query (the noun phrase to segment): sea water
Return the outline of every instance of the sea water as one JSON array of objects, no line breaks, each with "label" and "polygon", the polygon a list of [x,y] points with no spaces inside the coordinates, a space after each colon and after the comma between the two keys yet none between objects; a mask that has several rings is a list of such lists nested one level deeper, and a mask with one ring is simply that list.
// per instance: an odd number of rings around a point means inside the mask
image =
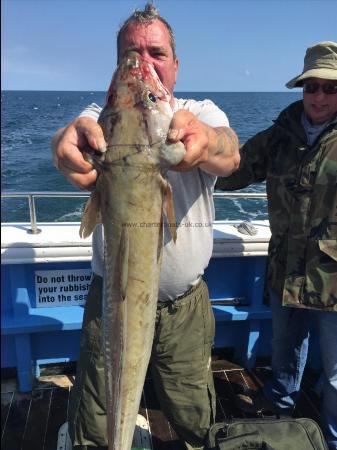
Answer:
[{"label": "sea water", "polygon": [[[57,129],[64,126],[72,120],[90,103],[104,104],[105,92],[35,91],[2,91],[1,98],[2,105],[1,136],[2,178],[2,192],[19,191],[77,191],[54,167],[51,155],[51,138]],[[299,92],[242,92],[176,92],[176,98],[192,98],[197,100],[210,99],[227,114],[231,127],[237,132],[241,144],[258,132],[271,126],[283,108],[302,97]],[[267,218],[266,200],[242,199],[229,200],[215,199],[216,219],[239,219],[250,220]],[[84,201],[79,199],[37,199],[37,221],[80,221]],[[2,199],[2,221],[28,221],[29,217],[26,199]],[[265,192],[265,184],[253,184],[243,191],[249,192]]]}]

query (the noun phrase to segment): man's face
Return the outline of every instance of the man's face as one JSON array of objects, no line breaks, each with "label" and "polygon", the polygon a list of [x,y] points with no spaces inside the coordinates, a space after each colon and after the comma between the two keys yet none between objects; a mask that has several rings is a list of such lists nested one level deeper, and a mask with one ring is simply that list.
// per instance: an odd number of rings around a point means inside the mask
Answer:
[{"label": "man's face", "polygon": [[119,52],[119,58],[123,57],[128,51],[132,50],[137,52],[148,62],[152,64],[160,80],[170,93],[173,101],[173,91],[176,81],[176,77],[178,69],[178,60],[173,57],[173,53],[170,42],[170,36],[168,31],[164,24],[159,19],[147,24],[141,24],[131,21],[121,37]]},{"label": "man's face", "polygon": [[[337,93],[329,94],[324,93],[321,86],[327,83],[331,83],[336,84],[336,81],[328,80],[317,78],[309,78],[304,80],[303,102],[305,111],[311,120],[313,124],[319,124],[323,123],[332,119],[337,112]],[[311,84],[316,84],[316,83],[320,85],[318,90],[314,93],[306,92],[305,84],[306,86],[307,84],[309,89]]]}]

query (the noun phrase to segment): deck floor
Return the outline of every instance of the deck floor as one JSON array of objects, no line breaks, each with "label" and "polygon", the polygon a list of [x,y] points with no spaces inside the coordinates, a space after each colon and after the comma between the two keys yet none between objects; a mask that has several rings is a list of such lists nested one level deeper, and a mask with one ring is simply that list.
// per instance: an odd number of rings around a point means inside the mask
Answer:
[{"label": "deck floor", "polygon": [[[66,422],[69,393],[74,382],[74,374],[68,375],[56,375],[42,376],[36,383],[32,392],[28,393],[21,393],[17,391],[15,380],[7,380],[2,382],[1,400],[1,450],[56,450],[57,446],[58,431],[62,424]],[[213,358],[212,365],[217,395],[217,421],[248,416],[236,409],[233,403],[233,397],[236,393],[241,392],[244,385],[260,392],[265,380],[270,374],[270,369],[266,362],[260,362],[254,369],[249,371],[225,359],[220,354]],[[183,450],[174,432],[160,410],[159,405],[152,386],[152,381],[148,378],[145,383],[140,412],[148,420],[151,433],[153,450]],[[318,421],[319,415],[319,398],[312,388],[318,375],[306,370],[303,382],[303,388],[295,412],[295,417],[308,417]]]}]

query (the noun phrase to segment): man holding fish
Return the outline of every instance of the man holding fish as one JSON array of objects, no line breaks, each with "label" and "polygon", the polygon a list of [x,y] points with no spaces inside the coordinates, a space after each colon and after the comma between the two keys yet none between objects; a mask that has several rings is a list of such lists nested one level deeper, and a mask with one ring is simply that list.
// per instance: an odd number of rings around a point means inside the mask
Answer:
[{"label": "man holding fish", "polygon": [[[55,134],[53,141],[54,161],[57,168],[75,185],[84,189],[95,189],[84,215],[81,230],[83,235],[89,234],[94,227],[92,268],[95,275],[89,293],[85,311],[78,369],[69,407],[69,432],[75,449],[103,448],[129,450],[129,440],[118,437],[120,427],[128,420],[128,413],[122,411],[112,417],[108,407],[110,395],[118,400],[114,409],[123,409],[122,403],[133,381],[125,388],[123,367],[132,367],[132,361],[125,361],[118,351],[129,347],[127,343],[109,340],[111,331],[105,317],[102,324],[102,297],[109,298],[109,279],[115,280],[111,297],[118,298],[115,305],[123,311],[113,323],[124,332],[129,324],[128,335],[137,320],[129,317],[138,306],[137,302],[127,309],[124,305],[131,300],[128,294],[139,281],[131,276],[133,254],[130,249],[136,247],[133,230],[147,224],[142,215],[137,215],[131,226],[132,230],[119,229],[117,238],[106,217],[109,210],[116,210],[106,195],[105,172],[109,172],[108,164],[119,151],[118,164],[112,160],[112,168],[123,165],[124,173],[130,174],[131,160],[142,157],[144,148],[152,156],[153,147],[157,147],[160,160],[166,159],[166,165],[171,163],[170,170],[165,169],[164,179],[158,174],[156,184],[160,179],[166,222],[159,215],[153,226],[164,230],[163,256],[152,324],[147,322],[142,328],[154,329],[151,359],[152,378],[161,407],[186,449],[203,449],[207,431],[215,419],[215,395],[210,365],[211,349],[214,337],[214,320],[207,289],[202,276],[212,254],[214,209],[212,194],[217,175],[228,176],[238,167],[240,161],[237,136],[229,127],[227,116],[209,100],[200,101],[177,99],[172,96],[179,66],[172,29],[151,4],[147,4],[144,10],[133,13],[120,29],[117,39],[118,59],[119,66],[109,91],[107,104],[103,111],[96,105],[89,106],[78,118]],[[139,129],[147,131],[145,143],[132,141],[133,153],[124,153],[125,148],[131,147],[130,142],[118,141],[121,113],[108,109],[122,100],[124,107],[134,101],[131,116],[137,119],[129,122],[125,133],[140,137]],[[107,279],[106,254],[109,250],[108,235],[112,231],[118,242],[116,271]],[[111,351],[112,358],[120,369],[119,376],[105,389],[109,377],[106,373],[107,351]],[[138,174],[138,190],[145,188],[152,178]],[[172,120],[165,125],[163,110],[167,108],[169,103],[174,114]],[[88,151],[89,146],[94,166],[83,155],[82,151]],[[139,82],[142,87],[138,104],[135,100]],[[147,305],[151,295],[144,293],[142,302]],[[142,210],[154,205],[148,203],[143,207],[131,211]],[[117,394],[108,392],[117,384]],[[158,146],[158,139],[164,135],[164,142]],[[134,202],[128,198],[130,208],[134,208]],[[101,225],[94,226],[101,221],[104,225],[105,237]],[[139,379],[136,367],[134,384]],[[125,216],[131,222],[134,217],[130,214]],[[122,196],[122,188],[114,197]],[[136,121],[141,127],[135,131]],[[116,188],[123,185],[114,181]],[[158,231],[155,238],[160,242]],[[116,180],[115,172],[111,177]]]}]

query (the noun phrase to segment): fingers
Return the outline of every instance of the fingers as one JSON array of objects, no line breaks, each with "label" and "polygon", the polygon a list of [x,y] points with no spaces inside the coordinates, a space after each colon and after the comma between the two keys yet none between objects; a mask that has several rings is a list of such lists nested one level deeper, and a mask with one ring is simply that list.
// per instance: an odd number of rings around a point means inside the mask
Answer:
[{"label": "fingers", "polygon": [[200,147],[198,143],[194,144],[186,145],[186,153],[184,158],[178,165],[174,166],[174,170],[182,172],[188,171],[198,166],[202,163],[208,161],[208,153],[207,149],[202,144]]},{"label": "fingers", "polygon": [[170,130],[172,130],[177,129],[175,130],[183,129],[189,126],[193,121],[197,120],[196,116],[194,114],[187,110],[182,109],[175,112],[172,118],[170,126]]},{"label": "fingers", "polygon": [[63,172],[66,178],[74,185],[79,188],[83,190],[87,190],[91,191],[94,187],[97,179],[97,172],[94,168],[91,171],[85,174],[80,174],[80,173],[67,170]]},{"label": "fingers", "polygon": [[78,172],[84,174],[89,172],[93,169],[92,164],[85,160],[83,154],[79,149],[78,145],[72,143],[69,133],[66,133],[60,142],[56,150],[55,155],[56,167],[66,175],[65,171],[66,172]]},{"label": "fingers", "polygon": [[206,126],[201,122],[190,112],[186,110],[179,110],[173,116],[168,134],[168,139],[173,142],[182,141],[186,149],[186,153],[182,162],[173,168],[171,170],[182,171],[187,171],[208,160],[208,145],[209,141]]},{"label": "fingers", "polygon": [[[77,187],[81,189],[90,190],[93,188],[97,178],[97,172],[92,165],[84,161],[84,163],[79,160],[79,163],[70,162],[65,158],[65,164],[59,160],[58,167],[67,180]],[[72,161],[71,158],[69,161]]]},{"label": "fingers", "polygon": [[106,145],[101,127],[93,119],[85,117],[76,119],[64,129],[58,131],[55,135],[52,143],[54,164],[71,183],[82,189],[91,189],[96,181],[97,173],[93,166],[85,158],[81,150],[89,144],[93,149],[100,151],[106,151]]},{"label": "fingers", "polygon": [[[169,140],[173,142],[177,142],[182,140],[185,134],[185,130],[182,128],[170,128],[167,135],[168,140]],[[173,125],[171,122],[171,126]]]},{"label": "fingers", "polygon": [[79,141],[78,143],[80,148],[82,148],[86,145],[89,144],[90,147],[103,153],[106,151],[106,144],[101,126],[97,122],[90,118],[86,117],[83,117],[76,120],[75,126],[78,136]]}]

